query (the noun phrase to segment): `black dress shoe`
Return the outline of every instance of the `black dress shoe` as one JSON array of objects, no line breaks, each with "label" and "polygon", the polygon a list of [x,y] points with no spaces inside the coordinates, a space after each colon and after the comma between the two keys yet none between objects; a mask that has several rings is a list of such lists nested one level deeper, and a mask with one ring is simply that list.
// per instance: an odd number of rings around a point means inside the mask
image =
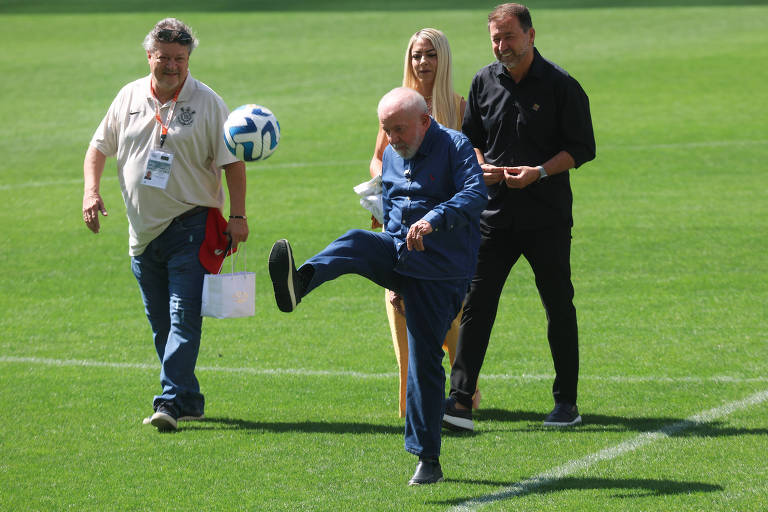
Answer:
[{"label": "black dress shoe", "polygon": [[420,459],[413,477],[409,480],[408,485],[414,485],[431,484],[443,481],[443,475],[439,461],[430,459]]},{"label": "black dress shoe", "polygon": [[303,293],[303,284],[296,269],[291,247],[288,241],[284,239],[280,239],[274,243],[269,256],[269,269],[270,277],[272,281],[277,305],[282,312],[289,312],[293,311],[301,300]]}]

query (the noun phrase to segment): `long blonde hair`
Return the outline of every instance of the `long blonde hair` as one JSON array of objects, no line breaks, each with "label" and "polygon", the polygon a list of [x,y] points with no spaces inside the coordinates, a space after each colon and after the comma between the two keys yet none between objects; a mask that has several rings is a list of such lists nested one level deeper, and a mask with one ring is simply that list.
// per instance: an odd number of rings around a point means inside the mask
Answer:
[{"label": "long blonde hair", "polygon": [[446,36],[439,30],[432,28],[425,28],[416,32],[411,38],[405,53],[405,58],[403,80],[403,86],[418,90],[418,78],[414,75],[411,63],[412,47],[417,40],[424,39],[430,41],[437,54],[437,68],[434,81],[431,100],[432,106],[432,116],[441,124],[447,127],[455,129],[460,125],[461,121],[457,107],[452,81],[452,68],[450,47]]}]

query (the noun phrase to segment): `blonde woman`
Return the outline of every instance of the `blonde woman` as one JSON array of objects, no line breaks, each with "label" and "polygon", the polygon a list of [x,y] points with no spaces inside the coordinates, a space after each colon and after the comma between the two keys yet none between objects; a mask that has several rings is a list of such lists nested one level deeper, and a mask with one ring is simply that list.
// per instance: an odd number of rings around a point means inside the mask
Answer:
[{"label": "blonde woman", "polygon": [[[449,128],[460,130],[466,104],[465,99],[453,91],[451,55],[448,40],[442,32],[433,28],[426,28],[418,31],[411,38],[406,50],[402,85],[417,91],[425,98],[430,115],[439,123]],[[405,401],[408,361],[408,343],[403,303],[401,297],[388,289],[385,293],[386,308],[396,356],[399,368],[400,393],[399,400],[399,417],[405,417]],[[373,178],[382,173],[382,156],[387,144],[387,139],[380,127],[377,137],[374,154],[370,164],[370,173]],[[462,313],[461,310],[452,323],[444,341],[444,349],[448,351],[450,364],[454,361],[460,321]],[[473,398],[473,407],[477,409],[480,399],[480,393],[478,389]],[[381,227],[376,220],[372,218],[372,228]]]}]

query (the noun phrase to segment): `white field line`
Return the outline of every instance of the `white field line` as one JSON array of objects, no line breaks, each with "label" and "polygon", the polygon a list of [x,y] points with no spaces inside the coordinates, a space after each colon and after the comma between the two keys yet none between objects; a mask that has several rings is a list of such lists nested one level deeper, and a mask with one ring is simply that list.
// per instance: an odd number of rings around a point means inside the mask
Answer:
[{"label": "white field line", "polygon": [[[396,377],[397,373],[367,373],[351,371],[312,370],[308,369],[253,368],[243,367],[237,368],[213,366],[197,366],[195,371],[204,372],[241,373],[256,375],[286,375],[309,376],[342,377],[350,377],[364,379],[380,379]],[[65,367],[69,366],[76,367],[98,367],[149,370],[159,370],[160,364],[110,362],[100,361],[27,357],[0,356],[0,363],[24,363]]]},{"label": "white field line", "polygon": [[616,445],[585,456],[579,459],[574,460],[490,494],[469,500],[450,509],[456,512],[465,512],[477,510],[484,505],[525,495],[535,491],[539,487],[556,481],[576,472],[584,470],[599,462],[613,459],[702,424],[708,423],[736,412],[762,403],[768,400],[768,390],[764,390],[741,400],[730,402],[723,405],[695,415],[679,422],[667,425],[655,431],[643,433]]},{"label": "white field line", "polygon": [[[0,185],[0,191],[23,189],[24,188],[39,188],[44,187],[65,186],[78,184],[82,185],[84,179],[81,178],[77,179],[58,180],[40,181],[35,181],[12,184],[6,184]],[[107,181],[116,180],[116,177],[103,177],[101,181]]]},{"label": "white field line", "polygon": [[[643,433],[616,445],[582,457],[492,493],[467,501],[452,508],[452,511],[474,511],[487,504],[525,495],[544,485],[554,482],[576,472],[586,469],[599,462],[611,460],[678,433],[729,415],[737,411],[760,404],[768,400],[768,389],[754,394],[744,399],[727,403],[723,405],[692,416],[684,420],[667,425],[655,431]],[[334,377],[341,376],[368,379],[391,378],[397,377],[395,373],[366,373],[350,371],[330,371],[299,369],[273,369],[233,368],[209,366],[199,366],[197,370],[204,371],[269,375],[328,376]],[[158,369],[158,364],[126,363],[83,360],[28,357],[0,356],[0,363],[19,363],[62,366],[98,367],[153,370]],[[710,382],[741,383],[766,382],[767,378],[741,378],[722,376],[706,378],[683,377],[679,378],[665,377],[621,377],[582,376],[580,379],[622,382]],[[551,379],[549,375],[488,375],[481,378],[531,380]]]},{"label": "white field line", "polygon": [[[371,373],[341,370],[318,370],[299,368],[261,368],[239,367],[197,366],[198,372],[241,373],[255,375],[284,375],[334,377],[348,377],[360,379],[385,379],[394,378],[399,375],[394,372]],[[669,383],[673,384],[688,383],[759,383],[768,382],[768,377],[746,377],[724,376],[696,377],[683,376],[679,377],[657,376],[580,376],[580,380],[591,381],[623,383]],[[113,362],[86,360],[7,356],[0,356],[0,363],[21,363],[65,367],[98,367],[145,370],[159,370],[159,364]],[[553,379],[554,375],[544,374],[481,374],[480,380],[541,381],[547,381]]]}]

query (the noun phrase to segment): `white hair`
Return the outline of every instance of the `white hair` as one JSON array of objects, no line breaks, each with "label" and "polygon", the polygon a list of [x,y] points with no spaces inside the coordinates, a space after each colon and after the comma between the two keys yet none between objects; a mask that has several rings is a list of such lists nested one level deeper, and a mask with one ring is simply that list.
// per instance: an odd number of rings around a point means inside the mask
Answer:
[{"label": "white hair", "polygon": [[423,114],[428,115],[428,109],[426,101],[422,95],[413,89],[406,87],[398,87],[393,89],[383,96],[379,102],[377,110],[380,118],[383,111],[388,108],[398,111],[403,111],[419,115]]}]

